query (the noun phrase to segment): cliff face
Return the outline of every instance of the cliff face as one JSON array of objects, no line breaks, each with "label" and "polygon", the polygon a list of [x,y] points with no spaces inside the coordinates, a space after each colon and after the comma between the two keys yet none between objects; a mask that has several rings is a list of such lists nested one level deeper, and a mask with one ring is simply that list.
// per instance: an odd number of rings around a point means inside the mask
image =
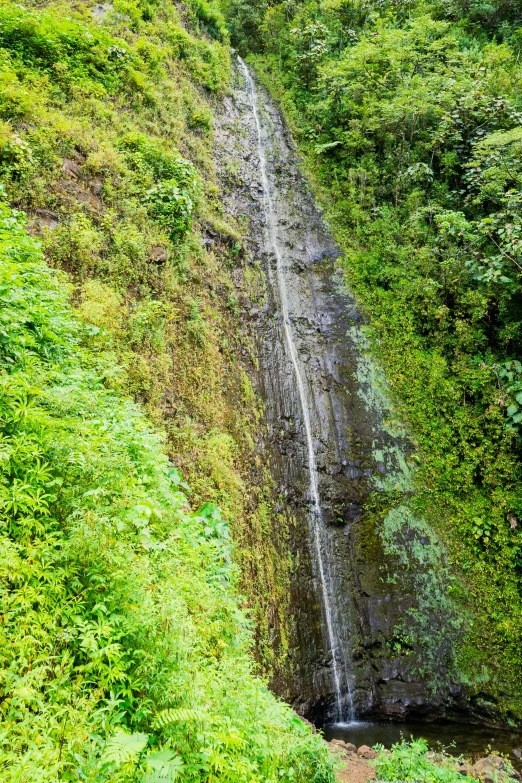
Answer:
[{"label": "cliff face", "polygon": [[[243,265],[261,275],[257,300],[248,313],[256,347],[255,386],[264,401],[265,415],[257,440],[259,450],[269,456],[270,467],[288,524],[287,535],[291,565],[289,644],[287,666],[277,667],[272,686],[306,715],[318,721],[336,717],[335,667],[337,663],[345,713],[386,715],[436,714],[441,700],[428,694],[424,679],[414,672],[419,660],[414,649],[397,655],[396,628],[414,603],[414,587],[407,578],[392,586],[385,577],[394,560],[386,553],[375,521],[366,507],[372,491],[386,494],[391,485],[409,481],[407,439],[392,418],[382,381],[368,357],[358,307],[343,283],[337,260],[339,251],[300,172],[294,148],[278,108],[259,84],[253,94],[238,69],[232,94],[226,98],[215,132],[226,210],[247,226]],[[284,278],[289,323],[304,384],[316,456],[323,531],[320,542],[325,574],[319,573],[316,543],[310,524],[311,507],[309,466],[303,407],[285,333],[277,253]],[[258,143],[266,160],[267,184],[261,180]],[[274,226],[266,210],[267,194],[276,218]],[[226,171],[232,167],[236,175],[232,188]],[[252,105],[257,96],[258,130]],[[328,610],[334,634],[328,632]]]},{"label": "cliff face", "polygon": [[[275,691],[319,723],[339,715],[339,698],[343,714],[403,715],[413,712],[430,715],[460,705],[461,692],[446,664],[460,632],[452,614],[444,549],[425,522],[414,518],[401,501],[411,492],[409,443],[390,408],[381,376],[369,357],[360,312],[344,282],[338,261],[339,251],[300,172],[299,162],[280,112],[263,88],[257,86],[259,128],[253,111],[254,94],[236,70],[231,94],[227,31],[218,12],[196,3],[178,7],[166,2],[154,7],[81,5],[73,14],[41,3],[34,12],[7,3],[2,9],[1,45],[5,48],[0,163],[9,201],[28,212],[30,232],[41,240],[48,264],[61,271],[71,289],[76,316],[88,326],[85,340],[107,388],[134,399],[165,432],[168,455],[190,484],[195,508],[208,500],[219,504],[233,534],[243,596],[253,624],[257,658]],[[299,388],[287,343],[289,329],[304,389]],[[320,504],[316,509],[311,485],[310,439]],[[267,183],[260,180],[260,150],[265,160]],[[272,225],[265,210],[267,194],[272,202]],[[422,642],[440,638],[427,654]],[[308,438],[302,399],[306,400],[310,434]],[[437,676],[428,680],[417,673],[422,668]],[[490,709],[481,697],[477,712]]]}]

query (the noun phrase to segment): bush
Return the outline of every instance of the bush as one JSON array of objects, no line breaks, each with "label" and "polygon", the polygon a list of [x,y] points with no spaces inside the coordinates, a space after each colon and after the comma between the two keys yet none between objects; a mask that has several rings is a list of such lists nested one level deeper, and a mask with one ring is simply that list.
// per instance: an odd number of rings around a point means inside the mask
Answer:
[{"label": "bush", "polygon": [[214,3],[203,0],[190,0],[190,5],[196,17],[204,26],[210,37],[216,40],[224,42],[228,41],[228,33],[223,15],[219,9]]},{"label": "bush", "polygon": [[[387,751],[381,746],[376,746],[378,754],[375,764],[377,779],[393,783],[401,781],[405,783],[459,783],[463,780],[458,768],[458,760],[442,752],[437,754],[437,762],[427,756],[428,748],[427,742],[423,738],[409,742],[403,740],[393,746],[391,751]],[[471,783],[475,783],[472,778],[467,778]]]},{"label": "bush", "polygon": [[194,204],[187,191],[180,189],[177,180],[166,180],[154,186],[146,192],[145,202],[152,217],[167,229],[171,240],[182,239],[187,233],[190,228]]},{"label": "bush", "polygon": [[201,195],[200,179],[193,165],[175,150],[166,146],[163,142],[139,133],[126,134],[121,143],[131,167],[140,173],[142,182],[152,181],[155,183],[144,193],[143,200],[151,216],[165,228],[173,241],[180,240],[186,235],[190,227],[195,207]]}]

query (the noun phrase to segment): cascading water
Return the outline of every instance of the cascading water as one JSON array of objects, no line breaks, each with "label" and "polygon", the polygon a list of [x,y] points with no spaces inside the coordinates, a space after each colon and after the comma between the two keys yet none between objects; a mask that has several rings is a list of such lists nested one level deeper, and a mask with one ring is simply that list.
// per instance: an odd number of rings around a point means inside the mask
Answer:
[{"label": "cascading water", "polygon": [[[397,560],[388,556],[389,540],[417,560],[417,521],[404,512],[401,493],[411,491],[410,443],[389,400],[384,377],[371,358],[364,317],[344,278],[340,249],[324,220],[302,172],[281,110],[240,59],[232,88],[216,113],[214,129],[215,159],[227,219],[242,232],[242,246],[233,271],[245,331],[251,350],[244,352],[245,368],[265,411],[254,438],[260,486],[276,512],[264,518],[257,532],[269,546],[261,565],[250,570],[260,590],[270,585],[263,629],[275,655],[270,687],[299,713],[322,727],[335,722],[350,723],[355,711],[359,717],[411,718],[436,716],[446,708],[434,698],[419,670],[424,664],[418,650],[396,651],[395,630],[418,604],[416,583],[407,572],[399,581],[385,578],[396,571]],[[371,499],[397,497],[399,503],[378,519]],[[218,241],[215,229],[209,229],[205,245]],[[439,609],[432,611],[433,623],[441,624]],[[455,701],[460,711],[463,697],[457,692]]]},{"label": "cascading water", "polygon": [[244,77],[246,89],[249,96],[256,129],[259,161],[259,170],[264,198],[264,208],[270,243],[276,260],[276,273],[285,340],[295,379],[302,416],[306,441],[311,508],[309,516],[310,531],[325,620],[325,635],[332,659],[332,676],[336,702],[337,721],[354,720],[354,707],[347,651],[342,646],[338,631],[339,613],[335,605],[333,583],[328,555],[329,544],[326,527],[324,523],[318,483],[318,476],[309,403],[301,364],[292,331],[285,278],[284,250],[278,237],[276,215],[267,174],[267,161],[263,143],[262,125],[259,117],[257,93],[255,85],[247,66],[239,56],[238,61]]}]

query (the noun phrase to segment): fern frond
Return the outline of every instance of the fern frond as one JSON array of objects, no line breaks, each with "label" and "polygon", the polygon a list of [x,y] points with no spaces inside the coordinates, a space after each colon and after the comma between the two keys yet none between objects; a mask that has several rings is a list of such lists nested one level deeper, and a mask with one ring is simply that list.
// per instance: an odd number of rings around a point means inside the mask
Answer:
[{"label": "fern frond", "polygon": [[201,723],[208,719],[207,713],[202,710],[186,708],[170,708],[159,713],[155,720],[154,724],[155,728],[164,728],[171,725],[178,724],[182,724]]},{"label": "fern frond", "polygon": [[145,761],[147,770],[142,779],[141,783],[174,783],[180,776],[185,766],[180,756],[169,750],[164,750],[150,754]]},{"label": "fern frond", "polygon": [[140,733],[130,734],[120,731],[113,735],[108,741],[102,755],[102,761],[105,763],[112,763],[118,767],[125,763],[134,760],[144,749],[148,742],[148,735]]}]

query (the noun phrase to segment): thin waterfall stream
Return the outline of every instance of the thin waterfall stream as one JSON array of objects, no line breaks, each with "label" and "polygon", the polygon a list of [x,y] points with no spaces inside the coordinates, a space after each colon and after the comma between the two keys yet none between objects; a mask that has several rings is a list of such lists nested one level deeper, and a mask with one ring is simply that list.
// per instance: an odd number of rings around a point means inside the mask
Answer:
[{"label": "thin waterfall stream", "polygon": [[[289,564],[281,604],[263,618],[269,631],[276,661],[270,687],[315,724],[350,724],[357,718],[433,714],[432,697],[415,671],[416,659],[394,646],[394,629],[414,601],[413,592],[405,581],[386,581],[386,551],[377,533],[368,501],[374,492],[384,499],[399,486],[408,487],[408,445],[404,432],[397,425],[368,350],[363,316],[345,281],[340,250],[301,171],[294,145],[280,110],[251,68],[239,58],[231,94],[225,97],[215,127],[216,158],[226,211],[242,232],[242,246],[233,271],[245,330],[252,336],[245,366],[264,410],[256,435],[257,455],[273,482],[275,515],[270,520],[275,555]],[[207,243],[218,241],[215,233],[208,234]]]},{"label": "thin waterfall stream", "polygon": [[[465,715],[466,702],[456,684],[442,696],[434,693],[421,670],[423,662],[415,649],[403,649],[397,631],[422,599],[405,568],[389,577],[390,541],[396,543],[404,558],[411,559],[430,533],[426,525],[409,514],[401,499],[411,491],[412,445],[391,404],[385,378],[372,359],[363,315],[347,285],[344,271],[347,264],[302,172],[296,149],[280,109],[256,72],[239,58],[230,94],[225,97],[215,125],[216,160],[226,212],[241,234],[241,247],[234,259],[233,272],[244,330],[250,337],[250,350],[243,356],[255,392],[262,404],[255,444],[258,463],[271,479],[273,506],[262,535],[270,536],[269,567],[280,558],[291,565],[278,585],[277,603],[263,614],[275,658],[269,686],[303,716],[325,730],[325,736],[355,743],[391,745],[401,734],[426,737],[430,744],[446,737],[462,750],[480,754],[491,737],[505,752],[516,738],[486,728],[455,723]],[[445,616],[436,606],[430,618],[434,628],[445,625]],[[211,226],[205,243],[221,241]]]},{"label": "thin waterfall stream", "polygon": [[256,87],[245,62],[238,56],[238,61],[243,72],[248,93],[250,97],[257,133],[260,176],[264,195],[263,202],[270,238],[270,242],[276,261],[276,270],[284,331],[287,349],[292,363],[302,414],[307,447],[309,482],[309,492],[311,501],[310,524],[326,624],[326,631],[332,659],[332,669],[337,711],[337,720],[341,722],[354,719],[354,707],[350,679],[345,654],[343,659],[345,695],[342,691],[341,674],[338,658],[341,646],[335,625],[334,613],[332,605],[329,570],[324,561],[324,524],[318,485],[317,468],[308,397],[303,379],[303,373],[293,335],[288,305],[283,255],[285,250],[281,247],[276,228],[276,216],[267,173],[267,163],[263,145],[262,132],[258,109],[258,101]]}]

